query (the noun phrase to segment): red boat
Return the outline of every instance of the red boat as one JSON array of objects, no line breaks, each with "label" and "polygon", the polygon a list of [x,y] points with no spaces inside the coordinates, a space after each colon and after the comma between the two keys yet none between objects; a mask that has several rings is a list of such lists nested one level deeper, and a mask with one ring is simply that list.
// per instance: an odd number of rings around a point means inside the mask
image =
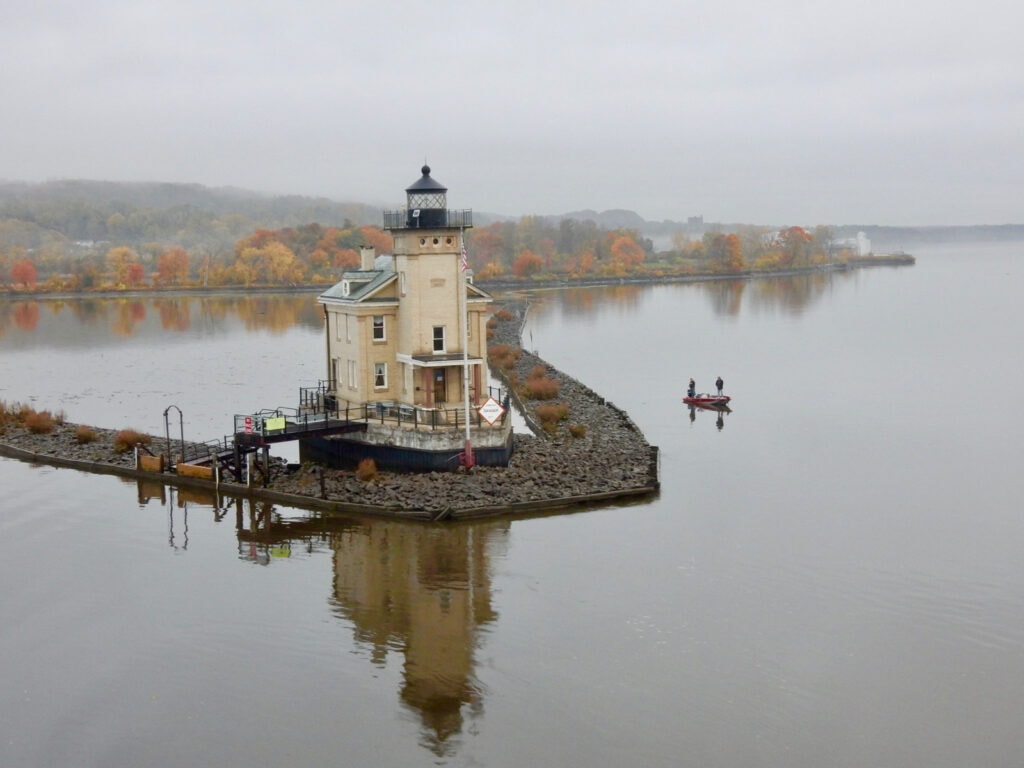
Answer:
[{"label": "red boat", "polygon": [[732,397],[724,395],[697,394],[693,396],[687,396],[683,398],[683,402],[688,405],[692,405],[700,407],[725,407],[730,401]]}]

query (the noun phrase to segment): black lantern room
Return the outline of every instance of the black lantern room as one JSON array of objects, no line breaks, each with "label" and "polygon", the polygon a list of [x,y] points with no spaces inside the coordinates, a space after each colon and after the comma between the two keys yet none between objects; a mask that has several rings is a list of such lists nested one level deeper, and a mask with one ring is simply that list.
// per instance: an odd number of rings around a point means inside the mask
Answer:
[{"label": "black lantern room", "polygon": [[435,180],[430,175],[430,166],[424,165],[421,170],[423,176],[406,189],[407,197],[407,216],[406,227],[411,228],[427,228],[448,227],[446,198],[447,188]]}]

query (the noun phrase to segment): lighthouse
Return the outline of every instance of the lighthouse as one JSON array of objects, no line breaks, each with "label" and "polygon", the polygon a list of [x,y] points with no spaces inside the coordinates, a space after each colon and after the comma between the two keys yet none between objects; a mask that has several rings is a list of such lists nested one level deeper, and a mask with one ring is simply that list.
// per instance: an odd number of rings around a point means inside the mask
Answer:
[{"label": "lighthouse", "polygon": [[318,297],[327,318],[327,367],[331,391],[340,408],[365,408],[382,418],[370,421],[365,434],[336,439],[363,444],[366,454],[390,465],[402,448],[434,454],[412,458],[426,469],[472,459],[473,447],[480,463],[507,464],[511,451],[511,424],[508,418],[496,423],[480,422],[479,410],[492,396],[487,358],[486,324],[493,298],[474,284],[464,256],[465,234],[473,226],[471,210],[448,209],[448,189],[431,175],[431,168],[424,164],[417,179],[405,189],[405,208],[383,212],[383,228],[392,235],[393,253],[379,255],[365,248],[360,270],[346,270],[340,282]]}]

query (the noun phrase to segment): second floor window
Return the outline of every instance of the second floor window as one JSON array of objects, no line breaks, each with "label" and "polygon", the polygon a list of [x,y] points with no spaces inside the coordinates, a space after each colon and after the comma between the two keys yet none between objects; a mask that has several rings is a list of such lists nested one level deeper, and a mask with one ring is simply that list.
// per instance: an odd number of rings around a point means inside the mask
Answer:
[{"label": "second floor window", "polygon": [[436,353],[445,351],[445,330],[444,326],[435,326],[433,329],[433,351]]},{"label": "second floor window", "polygon": [[375,363],[374,386],[377,389],[382,389],[387,387],[387,363]]},{"label": "second floor window", "polygon": [[385,324],[385,316],[377,315],[372,317],[372,337],[373,341],[386,341]]}]

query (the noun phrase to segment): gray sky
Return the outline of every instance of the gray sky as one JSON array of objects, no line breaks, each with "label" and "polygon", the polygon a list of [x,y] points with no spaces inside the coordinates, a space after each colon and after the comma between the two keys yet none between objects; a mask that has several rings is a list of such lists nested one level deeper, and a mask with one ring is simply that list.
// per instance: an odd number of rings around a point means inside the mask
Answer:
[{"label": "gray sky", "polygon": [[363,0],[156,0],[36,0],[31,3],[0,0],[0,179],[36,181],[69,178],[190,182],[398,206],[425,158],[449,191],[449,206],[513,215],[627,207],[652,220],[702,215],[709,221],[767,224],[988,224],[1024,223],[1024,9],[1011,0],[863,0],[747,2],[518,0],[514,3]]}]

